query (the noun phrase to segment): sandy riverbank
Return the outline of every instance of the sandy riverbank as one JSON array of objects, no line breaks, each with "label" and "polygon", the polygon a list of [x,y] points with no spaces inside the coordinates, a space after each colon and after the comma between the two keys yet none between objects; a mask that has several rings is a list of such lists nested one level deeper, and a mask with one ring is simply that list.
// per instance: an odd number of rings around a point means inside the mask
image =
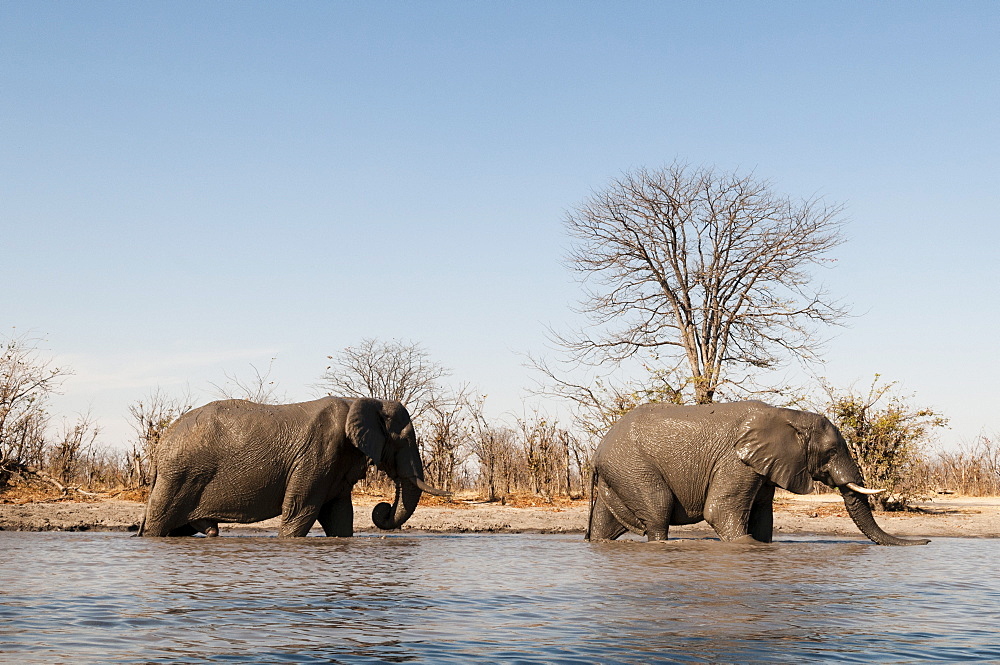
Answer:
[{"label": "sandy riverbank", "polygon": [[[537,505],[517,506],[466,499],[447,501],[432,499],[422,503],[403,530],[430,532],[582,533],[586,526],[588,503],[583,500]],[[104,498],[85,501],[54,500],[0,503],[0,530],[45,531],[134,531],[142,517],[143,504],[137,501]],[[947,495],[917,504],[919,512],[877,514],[880,525],[890,533],[903,536],[950,537],[1000,537],[1000,497],[964,497]],[[847,515],[838,495],[782,495],[775,500],[775,538],[780,539],[782,535],[831,535],[856,537],[860,534]],[[377,532],[370,520],[371,507],[382,498],[361,495],[355,499],[355,527],[358,532]],[[708,525],[703,524],[671,528],[671,537],[710,537],[714,535]],[[279,521],[275,519],[251,525],[224,525],[223,532],[236,532],[249,529],[275,531]]]}]

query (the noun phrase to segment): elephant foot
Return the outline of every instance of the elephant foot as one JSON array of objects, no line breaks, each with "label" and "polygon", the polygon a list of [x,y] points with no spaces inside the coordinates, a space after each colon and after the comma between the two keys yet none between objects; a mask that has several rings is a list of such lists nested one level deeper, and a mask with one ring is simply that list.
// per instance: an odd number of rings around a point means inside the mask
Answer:
[{"label": "elephant foot", "polygon": [[737,544],[766,544],[766,542],[759,540],[752,535],[747,534],[737,538],[729,539],[723,539],[723,542]]},{"label": "elephant foot", "polygon": [[208,537],[218,537],[219,534],[218,523],[212,520],[204,519],[198,519],[200,520],[195,520],[190,523],[195,530],[204,534]]}]

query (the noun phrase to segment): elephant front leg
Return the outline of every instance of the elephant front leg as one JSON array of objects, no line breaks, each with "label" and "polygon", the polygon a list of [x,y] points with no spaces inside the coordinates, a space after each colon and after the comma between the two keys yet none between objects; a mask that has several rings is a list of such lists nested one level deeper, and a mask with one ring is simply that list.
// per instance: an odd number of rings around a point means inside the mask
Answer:
[{"label": "elephant front leg", "polygon": [[[757,501],[758,491],[762,489],[763,478],[747,467],[738,467],[725,473],[716,473],[716,481],[707,494],[704,512],[704,517],[723,541],[755,542],[756,541],[769,542],[771,524],[764,514],[763,505]],[[766,531],[767,540],[763,540]]]},{"label": "elephant front leg", "polygon": [[319,513],[318,519],[326,535],[332,537],[353,537],[353,507],[350,495],[346,496],[335,498],[324,504]]},{"label": "elephant front leg", "polygon": [[775,485],[765,480],[758,491],[751,507],[748,526],[750,534],[756,541],[767,543],[773,542],[773,500]]}]

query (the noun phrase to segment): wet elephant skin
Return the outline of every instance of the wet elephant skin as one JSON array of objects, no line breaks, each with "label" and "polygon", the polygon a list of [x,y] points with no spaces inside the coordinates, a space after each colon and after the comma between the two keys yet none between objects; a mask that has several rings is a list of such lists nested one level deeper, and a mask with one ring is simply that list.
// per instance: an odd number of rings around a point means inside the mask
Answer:
[{"label": "wet elephant skin", "polygon": [[373,522],[381,529],[396,529],[409,518],[420,499],[423,470],[409,413],[398,401],[328,397],[308,402],[283,405],[265,405],[242,400],[216,401],[182,415],[168,430],[153,452],[153,483],[139,535],[147,536],[190,535],[199,532],[217,536],[219,522],[251,523],[281,515],[280,536],[305,536],[317,519],[328,536],[353,536],[352,487],[363,477],[369,464],[375,464],[397,483],[394,504],[379,503],[373,511]]},{"label": "wet elephant skin", "polygon": [[884,532],[874,520],[861,474],[839,430],[826,418],[814,413],[775,407],[755,401],[687,406],[648,404],[632,409],[613,426],[595,451],[594,482],[587,539],[613,541],[628,530],[652,540],[666,540],[669,526],[707,521],[724,541],[771,542],[773,527],[773,495],[776,486],[800,494],[810,492],[813,479],[839,489],[854,523],[874,543],[889,545],[926,544],[926,539],[900,539]]}]

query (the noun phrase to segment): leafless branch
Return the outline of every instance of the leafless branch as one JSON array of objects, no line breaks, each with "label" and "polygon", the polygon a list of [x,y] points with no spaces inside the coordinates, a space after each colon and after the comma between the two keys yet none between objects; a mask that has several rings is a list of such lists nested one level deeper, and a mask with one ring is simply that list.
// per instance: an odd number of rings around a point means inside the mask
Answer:
[{"label": "leafless branch", "polygon": [[131,424],[137,437],[128,455],[129,477],[130,484],[145,486],[151,481],[150,464],[152,453],[166,431],[175,420],[193,407],[193,398],[188,392],[179,397],[171,397],[159,388],[155,388],[148,396],[129,405],[128,409],[132,419]]},{"label": "leafless branch", "polygon": [[330,356],[332,363],[321,378],[319,387],[329,394],[347,397],[369,397],[399,401],[405,405],[415,421],[433,404],[440,389],[439,381],[450,374],[448,370],[431,360],[429,354],[417,343],[397,341],[382,341],[369,337],[356,346],[346,348],[336,356]]},{"label": "leafless branch", "polygon": [[271,358],[266,371],[262,374],[255,365],[250,364],[254,376],[246,381],[234,375],[225,374],[226,381],[225,385],[211,384],[215,389],[216,396],[226,399],[242,399],[262,404],[275,404],[287,401],[285,396],[277,392],[277,384],[271,377],[276,358]]}]

